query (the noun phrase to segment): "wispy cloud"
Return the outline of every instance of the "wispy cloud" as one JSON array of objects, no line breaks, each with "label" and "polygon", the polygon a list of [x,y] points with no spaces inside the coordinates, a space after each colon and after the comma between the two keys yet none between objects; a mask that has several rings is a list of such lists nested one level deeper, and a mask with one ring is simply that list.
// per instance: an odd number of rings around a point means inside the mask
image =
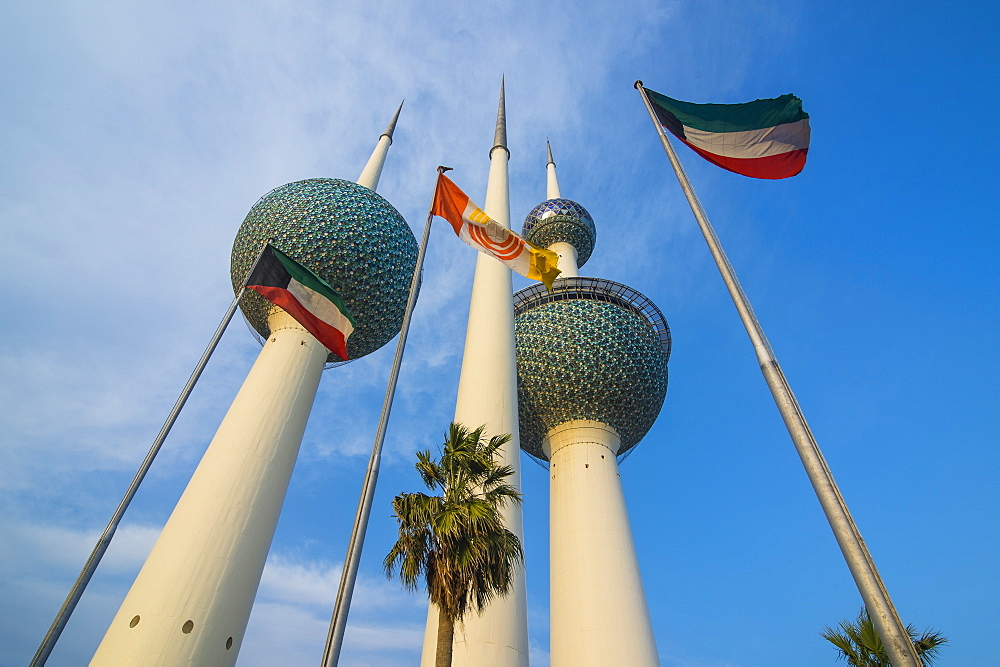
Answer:
[{"label": "wispy cloud", "polygon": [[[240,665],[285,663],[304,664],[318,661],[322,653],[341,574],[341,565],[280,554],[269,556],[240,656]],[[422,621],[427,608],[418,597],[404,593],[397,583],[361,575],[356,584],[343,652],[345,664],[380,664],[385,659],[390,664],[405,664],[419,654],[423,638]]]}]

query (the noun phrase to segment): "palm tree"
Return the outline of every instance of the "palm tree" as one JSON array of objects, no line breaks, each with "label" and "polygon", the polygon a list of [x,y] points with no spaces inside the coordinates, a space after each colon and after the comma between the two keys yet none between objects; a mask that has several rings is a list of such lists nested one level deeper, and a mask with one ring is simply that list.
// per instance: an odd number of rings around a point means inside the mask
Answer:
[{"label": "palm tree", "polygon": [[[822,637],[835,645],[839,653],[838,658],[846,660],[848,665],[855,667],[891,667],[888,655],[869,615],[867,609],[863,608],[854,622],[842,620],[837,631],[828,626],[820,633]],[[928,630],[919,635],[912,623],[906,629],[918,655],[926,665],[931,665],[938,656],[940,647],[947,643],[948,639],[938,631]]]},{"label": "palm tree", "polygon": [[436,667],[450,667],[455,623],[461,620],[471,607],[481,612],[492,599],[506,595],[511,585],[514,569],[524,560],[520,539],[503,525],[501,510],[509,504],[519,504],[522,496],[507,482],[513,471],[511,466],[499,466],[494,459],[495,453],[511,439],[509,434],[492,437],[487,443],[484,439],[484,426],[470,431],[460,424],[451,423],[439,460],[432,459],[429,451],[418,452],[416,468],[427,488],[441,494],[405,493],[394,497],[393,505],[400,536],[382,563],[389,578],[397,571],[405,588],[417,590],[419,578],[423,577],[430,600],[439,608]]}]

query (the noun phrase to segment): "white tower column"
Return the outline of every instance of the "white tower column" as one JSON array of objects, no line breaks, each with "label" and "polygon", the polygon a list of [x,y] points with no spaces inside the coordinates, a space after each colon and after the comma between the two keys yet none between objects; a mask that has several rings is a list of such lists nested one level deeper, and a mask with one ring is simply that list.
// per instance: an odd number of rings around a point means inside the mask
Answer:
[{"label": "white tower column", "polygon": [[[92,659],[91,665],[235,665],[301,442],[329,351],[281,308],[273,306],[267,319],[270,335]],[[375,191],[402,105],[400,105],[357,182]]]},{"label": "white tower column", "polygon": [[605,667],[609,665],[648,666],[659,664],[656,647],[624,499],[616,456],[621,440],[612,427],[595,421],[576,420],[551,429],[541,443],[550,461],[550,658],[552,667]]},{"label": "white tower column", "polygon": [[[454,420],[472,428],[486,424],[486,436],[511,433],[512,439],[501,451],[501,465],[511,465],[515,473],[508,479],[515,488],[520,489],[520,455],[513,317],[511,270],[492,257],[479,253],[474,277],[466,339]],[[526,589],[523,568],[516,568],[509,595],[493,602],[482,614],[471,613],[455,628],[453,667],[526,667],[528,663]],[[494,147],[490,154],[491,161],[484,212],[504,227],[509,228],[509,193],[504,98],[502,85]],[[437,635],[437,608],[431,605],[425,635],[421,665],[427,667],[434,666]],[[523,541],[523,524],[521,506],[505,508],[504,519],[507,527]]]},{"label": "white tower column", "polygon": [[271,334],[97,650],[91,665],[234,665],[237,656],[328,351],[285,312],[276,308],[269,318]]}]

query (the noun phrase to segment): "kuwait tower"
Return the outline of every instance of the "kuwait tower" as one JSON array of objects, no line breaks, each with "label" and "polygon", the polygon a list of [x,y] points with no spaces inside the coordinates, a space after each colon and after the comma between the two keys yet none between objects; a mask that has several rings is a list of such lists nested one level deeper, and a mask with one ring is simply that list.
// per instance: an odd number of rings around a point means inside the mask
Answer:
[{"label": "kuwait tower", "polygon": [[[240,302],[245,318],[264,341],[261,351],[96,652],[93,665],[234,665],[323,369],[340,361],[283,311],[249,290]],[[327,281],[345,301],[357,324],[346,345],[351,360],[367,355],[391,340],[401,327],[418,245],[400,213],[375,192],[398,115],[398,110],[357,182],[320,178],[286,184],[265,195],[251,208],[234,241],[231,269],[234,290],[239,291],[253,263],[268,242]]]},{"label": "kuwait tower", "polygon": [[514,294],[520,445],[530,456],[547,463],[550,477],[550,656],[553,667],[651,666],[659,663],[619,474],[619,461],[635,447],[653,424],[665,399],[671,334],[662,313],[645,296],[624,285],[604,279],[579,277],[578,268],[591,256],[597,232],[590,214],[577,202],[561,198],[550,149],[548,164],[548,199],[534,208],[525,219],[523,237],[559,253],[563,278],[557,279],[551,292],[536,284]]},{"label": "kuwait tower", "polygon": [[[485,253],[478,253],[454,420],[470,428],[486,425],[486,437],[509,433],[513,437],[501,452],[500,465],[511,465],[514,472],[508,482],[520,489],[516,372],[515,367],[511,269]],[[455,629],[452,665],[456,667],[526,667],[528,663],[526,592],[523,568],[516,568],[509,595],[495,600],[480,614],[471,611]],[[509,152],[507,148],[504,91],[502,83],[486,196],[483,210],[491,218],[506,228],[510,228],[508,170]],[[437,636],[437,608],[430,605],[421,661],[422,667],[434,667]],[[508,506],[503,513],[507,527],[523,541],[522,508]]]}]

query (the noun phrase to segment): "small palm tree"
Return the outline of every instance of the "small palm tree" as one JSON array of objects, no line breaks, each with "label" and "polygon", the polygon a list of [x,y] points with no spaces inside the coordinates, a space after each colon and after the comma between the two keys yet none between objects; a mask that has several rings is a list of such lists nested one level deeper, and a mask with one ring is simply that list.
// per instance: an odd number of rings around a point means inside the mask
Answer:
[{"label": "small palm tree", "polygon": [[498,450],[511,439],[509,434],[492,437],[487,443],[484,439],[484,426],[471,431],[457,423],[451,423],[439,460],[432,459],[429,451],[418,452],[416,468],[427,488],[441,494],[405,493],[394,497],[393,505],[400,535],[382,564],[389,579],[397,570],[404,587],[416,591],[421,576],[425,582],[429,598],[440,609],[435,667],[450,667],[455,623],[461,620],[471,607],[481,612],[493,598],[507,595],[512,582],[514,570],[524,559],[520,540],[502,523],[501,510],[509,504],[519,504],[522,496],[508,481],[513,472],[511,466],[499,466],[494,459]]},{"label": "small palm tree", "polygon": [[[831,642],[838,650],[839,654],[838,658],[846,660],[848,665],[855,667],[891,667],[888,655],[869,615],[867,609],[863,608],[854,622],[842,620],[837,631],[827,626],[820,634],[823,638]],[[931,665],[938,656],[940,648],[949,640],[939,632],[928,630],[920,635],[911,623],[906,629],[912,643],[925,665]]]}]

